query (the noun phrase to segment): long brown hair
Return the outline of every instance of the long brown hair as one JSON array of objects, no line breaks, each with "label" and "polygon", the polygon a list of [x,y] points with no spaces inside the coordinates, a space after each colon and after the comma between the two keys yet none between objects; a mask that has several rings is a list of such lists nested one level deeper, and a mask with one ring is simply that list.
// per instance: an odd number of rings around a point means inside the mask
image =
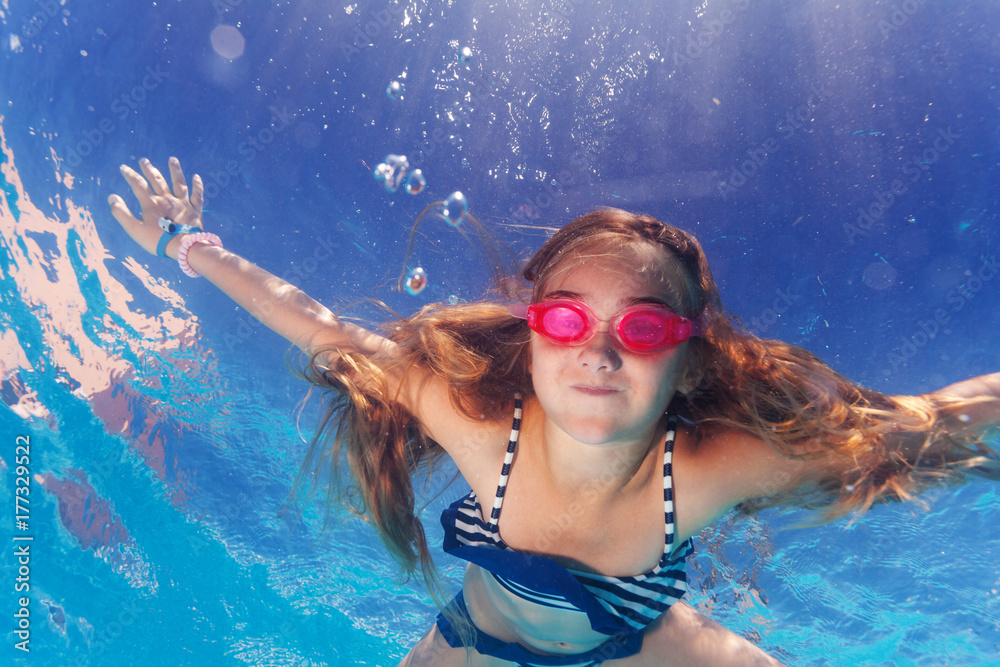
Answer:
[{"label": "long brown hair", "polygon": [[[556,232],[525,265],[522,278],[534,285],[534,298],[540,298],[548,281],[572,261],[651,245],[665,252],[662,280],[678,314],[705,319],[708,333],[690,340],[688,352],[703,375],[692,391],[674,396],[669,411],[692,423],[702,438],[715,429],[734,429],[759,437],[788,458],[838,457],[847,473],[822,479],[794,493],[774,493],[782,486],[762,484],[760,497],[743,504],[745,512],[776,504],[823,508],[825,520],[887,500],[907,499],[930,484],[957,483],[970,473],[997,478],[996,454],[983,443],[946,429],[947,417],[959,414],[969,401],[919,397],[890,397],[850,382],[806,350],[778,341],[761,339],[737,327],[724,312],[705,254],[694,236],[651,217],[614,209],[602,209],[582,216]],[[296,488],[308,494],[325,474],[336,483],[351,478],[350,486],[327,485],[329,497],[344,499],[372,523],[406,575],[420,566],[430,585],[434,572],[422,527],[414,509],[413,473],[430,470],[444,452],[420,431],[415,419],[394,400],[385,376],[418,365],[448,384],[454,405],[470,418],[498,418],[509,413],[513,392],[533,393],[526,360],[530,336],[525,321],[509,316],[503,304],[488,300],[477,303],[427,306],[418,313],[385,326],[383,332],[405,351],[393,360],[334,350],[318,351],[306,364],[301,374],[317,386],[328,389],[325,417],[312,443]],[[325,358],[336,360],[326,366],[319,364],[322,352]]]}]

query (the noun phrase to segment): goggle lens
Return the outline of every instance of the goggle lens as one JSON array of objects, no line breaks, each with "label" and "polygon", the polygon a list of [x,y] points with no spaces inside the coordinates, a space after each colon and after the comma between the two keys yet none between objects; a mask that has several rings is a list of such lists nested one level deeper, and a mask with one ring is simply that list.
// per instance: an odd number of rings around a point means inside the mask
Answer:
[{"label": "goggle lens", "polygon": [[628,346],[643,349],[653,349],[663,346],[668,337],[668,328],[672,329],[665,314],[648,311],[642,311],[630,314],[623,318],[617,329],[621,338]]},{"label": "goggle lens", "polygon": [[546,336],[558,342],[569,343],[579,341],[587,332],[589,323],[584,314],[568,306],[556,306],[547,309],[543,312],[539,329]]}]

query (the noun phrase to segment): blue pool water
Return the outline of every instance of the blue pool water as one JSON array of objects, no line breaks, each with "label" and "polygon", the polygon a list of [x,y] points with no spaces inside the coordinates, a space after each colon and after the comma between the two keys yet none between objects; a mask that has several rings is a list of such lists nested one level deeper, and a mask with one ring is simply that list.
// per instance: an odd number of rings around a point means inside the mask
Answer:
[{"label": "blue pool water", "polygon": [[[602,204],[647,212],[697,233],[710,256],[726,305],[756,333],[806,346],[847,376],[888,393],[917,393],[1000,368],[1000,280],[994,280],[1000,211],[1000,4],[914,0],[771,1],[573,0],[253,3],[240,0],[81,3],[25,0],[0,7],[5,38],[0,77],[0,396],[0,486],[8,517],[0,521],[3,661],[44,665],[394,665],[431,624],[436,610],[419,585],[394,582],[395,569],[367,526],[346,516],[323,538],[317,509],[282,512],[308,436],[315,402],[296,412],[307,388],[285,370],[285,343],[229,303],[204,281],[185,279],[175,265],[140,253],[107,212],[106,197],[126,192],[116,166],[146,156],[162,166],[170,154],[207,180],[206,223],[230,248],[338,309],[372,295],[405,313],[431,301],[476,298],[489,276],[463,236],[440,220],[423,223],[409,264],[427,270],[429,286],[416,297],[391,290],[403,266],[410,225],[423,207],[461,189],[473,213],[518,254],[538,245],[550,228]],[[879,507],[858,523],[790,530],[806,517],[795,513],[726,520],[700,537],[690,600],[700,610],[793,665],[1000,665],[1000,503],[995,486],[976,484],[927,494],[926,506]],[[385,193],[371,173],[387,154],[405,154],[428,180],[420,194]],[[436,499],[443,477],[429,487],[425,514],[432,544],[441,540],[436,516],[447,499],[466,492],[460,483]],[[17,649],[18,612],[30,616],[30,654]],[[19,552],[28,543],[29,592],[18,594]],[[17,477],[31,479],[30,506],[16,507]],[[30,438],[30,461],[18,471],[18,436]],[[460,566],[438,559],[452,588],[460,582]]]}]

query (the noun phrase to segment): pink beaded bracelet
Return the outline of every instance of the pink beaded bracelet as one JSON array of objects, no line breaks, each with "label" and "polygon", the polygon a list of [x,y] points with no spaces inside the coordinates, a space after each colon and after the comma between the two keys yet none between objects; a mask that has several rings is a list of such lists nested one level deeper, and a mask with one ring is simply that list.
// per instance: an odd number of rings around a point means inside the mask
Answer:
[{"label": "pink beaded bracelet", "polygon": [[182,271],[187,275],[191,277],[199,277],[200,275],[189,266],[187,257],[191,247],[196,244],[212,245],[222,247],[221,239],[217,235],[203,232],[188,234],[183,237],[177,252],[177,260]]}]

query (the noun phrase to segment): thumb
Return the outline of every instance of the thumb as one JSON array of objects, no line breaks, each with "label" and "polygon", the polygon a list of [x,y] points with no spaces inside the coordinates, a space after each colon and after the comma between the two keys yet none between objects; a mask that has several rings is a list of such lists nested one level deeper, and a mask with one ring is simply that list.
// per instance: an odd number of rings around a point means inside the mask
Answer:
[{"label": "thumb", "polygon": [[122,198],[117,195],[111,195],[108,199],[113,217],[119,222],[126,233],[146,251],[155,254],[158,240],[163,232],[157,225],[143,224],[141,220],[135,218]]},{"label": "thumb", "polygon": [[115,194],[108,196],[108,203],[111,208],[111,212],[113,216],[121,225],[127,229],[131,225],[139,224],[139,221],[131,213],[127,205],[121,197]]}]

